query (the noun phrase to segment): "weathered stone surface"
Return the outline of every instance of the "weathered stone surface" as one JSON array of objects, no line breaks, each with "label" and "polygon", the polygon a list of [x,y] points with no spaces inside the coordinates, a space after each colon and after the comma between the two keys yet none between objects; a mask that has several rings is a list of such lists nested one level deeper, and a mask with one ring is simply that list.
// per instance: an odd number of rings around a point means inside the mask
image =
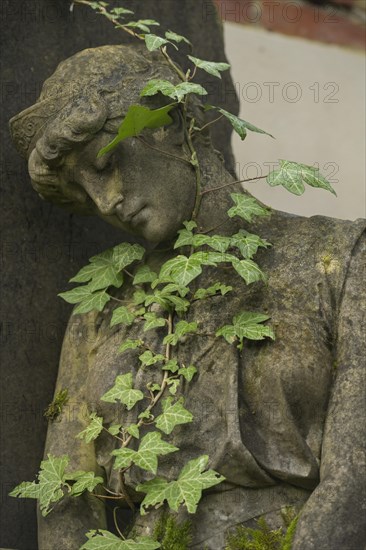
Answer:
[{"label": "weathered stone surface", "polygon": [[[2,122],[1,129],[2,155],[1,159],[2,225],[2,341],[1,360],[3,381],[1,385],[1,486],[0,545],[21,550],[37,549],[36,536],[35,505],[30,501],[20,501],[7,497],[8,493],[20,480],[33,479],[42,458],[46,425],[42,413],[52,397],[62,339],[71,309],[55,296],[65,288],[66,282],[92,255],[124,239],[124,233],[117,232],[94,218],[77,218],[40,200],[31,188],[25,162],[21,160],[11,141],[5,121],[34,102],[39,94],[44,80],[50,76],[60,61],[84,48],[123,42],[126,36],[112,29],[111,25],[86,7],[76,7],[70,12],[70,1],[64,0],[3,0],[0,6],[2,22]],[[148,4],[140,0],[126,1],[124,5],[136,10],[138,17],[151,17],[160,20],[164,26],[186,35],[195,43],[197,56],[221,60],[225,59],[220,25],[214,17],[202,25],[202,2],[197,0],[150,0]],[[228,93],[228,108],[235,112],[237,108],[236,95]],[[218,137],[218,144],[229,144],[227,128],[222,138]],[[224,80],[229,90],[231,80]]]}]

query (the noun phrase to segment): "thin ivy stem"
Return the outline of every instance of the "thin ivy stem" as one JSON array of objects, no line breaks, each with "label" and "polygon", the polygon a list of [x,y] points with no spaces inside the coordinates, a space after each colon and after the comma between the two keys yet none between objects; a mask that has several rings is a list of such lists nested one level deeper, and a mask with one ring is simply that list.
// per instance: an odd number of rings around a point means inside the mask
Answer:
[{"label": "thin ivy stem", "polygon": [[269,175],[267,174],[268,175],[253,177],[255,178],[250,178],[246,179],[238,180],[212,188],[206,189],[201,192],[201,196],[202,196],[207,193],[219,190],[226,187],[231,186],[235,184],[249,182],[260,179],[264,179]]},{"label": "thin ivy stem", "polygon": [[113,518],[116,529],[118,532],[120,536],[123,540],[126,540],[124,536],[120,530],[118,524],[116,514],[117,509],[118,511],[118,507],[114,507],[113,512]]},{"label": "thin ivy stem", "polygon": [[215,123],[224,117],[224,115],[220,115],[220,116],[213,120],[205,124],[205,125],[198,129],[200,132],[207,128],[209,126]]},{"label": "thin ivy stem", "polygon": [[185,163],[191,164],[189,160],[167,152],[159,148],[153,146],[146,141],[140,136],[136,136],[137,139],[145,145],[154,150],[164,155],[168,156]]},{"label": "thin ivy stem", "polygon": [[187,80],[185,75],[181,70],[173,61],[168,54],[166,48],[166,46],[160,48],[160,50],[162,54],[170,66],[184,83]]}]

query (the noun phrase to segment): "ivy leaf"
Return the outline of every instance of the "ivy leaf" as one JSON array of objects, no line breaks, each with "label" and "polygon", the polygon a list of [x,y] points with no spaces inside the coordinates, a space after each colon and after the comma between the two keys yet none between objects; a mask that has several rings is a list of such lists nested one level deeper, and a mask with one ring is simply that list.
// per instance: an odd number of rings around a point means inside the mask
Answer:
[{"label": "ivy leaf", "polygon": [[188,55],[188,58],[193,62],[195,66],[204,70],[208,73],[221,79],[220,71],[228,70],[231,66],[227,63],[223,63],[211,62],[199,59],[195,57]]},{"label": "ivy leaf", "polygon": [[191,231],[195,228],[197,228],[197,223],[195,221],[191,220],[187,221],[185,221],[184,220],[183,225],[187,230]]},{"label": "ivy leaf", "polygon": [[68,472],[65,476],[65,480],[75,480],[70,493],[71,496],[77,496],[81,495],[84,491],[89,490],[87,491],[92,492],[98,484],[102,484],[104,482],[103,478],[99,476],[95,476],[95,473],[91,471],[87,472],[83,471],[78,471],[70,474]]},{"label": "ivy leaf", "polygon": [[185,37],[174,32],[169,30],[165,34],[166,39],[174,41],[178,43],[184,42],[191,46],[192,46],[191,42]]},{"label": "ivy leaf", "polygon": [[128,9],[121,7],[111,8],[111,13],[113,13],[117,15],[125,15],[134,14],[134,12]]},{"label": "ivy leaf", "polygon": [[86,296],[73,311],[72,315],[87,313],[93,310],[102,311],[106,303],[110,300],[110,296],[109,296],[104,289],[103,291],[98,291],[93,293]]},{"label": "ivy leaf", "polygon": [[196,459],[189,461],[182,470],[177,480],[169,483],[161,478],[157,478],[137,486],[136,490],[147,494],[141,505],[141,514],[144,515],[148,506],[153,506],[158,507],[167,499],[170,508],[174,511],[178,511],[180,504],[184,503],[189,513],[195,513],[198,503],[201,498],[203,490],[222,482],[225,478],[213,470],[204,471],[208,461],[208,456],[204,455]]},{"label": "ivy leaf", "polygon": [[192,93],[199,95],[207,95],[207,91],[200,85],[195,83],[187,82],[182,82],[177,85],[173,85],[170,81],[158,79],[151,79],[146,85],[141,92],[139,96],[151,96],[155,95],[160,92],[165,96],[178,100],[180,102],[187,94]]},{"label": "ivy leaf", "polygon": [[179,102],[188,94],[192,93],[200,96],[207,95],[207,90],[199,84],[191,82],[182,82],[175,86],[175,96]]},{"label": "ivy leaf", "polygon": [[165,358],[164,356],[160,354],[155,354],[149,350],[146,350],[144,353],[139,356],[139,359],[143,365],[148,366],[154,365],[155,364],[166,359]]},{"label": "ivy leaf", "polygon": [[160,25],[157,21],[149,19],[142,19],[144,20],[139,20],[135,22],[133,21],[124,24],[125,27],[136,28],[137,28],[144,33],[149,33],[150,29],[148,25],[152,26],[156,25],[158,26]]},{"label": "ivy leaf", "polygon": [[88,285],[83,285],[85,286],[80,286],[68,291],[60,293],[57,295],[59,296],[69,303],[74,304],[81,302],[92,295],[92,291]]},{"label": "ivy leaf", "polygon": [[261,323],[269,319],[269,316],[259,313],[247,312],[243,312],[233,317],[233,325],[227,325],[221,328],[216,332],[216,336],[223,336],[229,343],[233,343],[237,337],[242,345],[243,337],[252,340],[262,340],[267,337],[274,340],[275,338],[272,328]]},{"label": "ivy leaf", "polygon": [[86,535],[89,540],[79,549],[82,550],[156,550],[161,547],[160,543],[148,537],[137,537],[136,540],[128,539],[123,541],[122,539],[105,530],[100,529],[89,531]]},{"label": "ivy leaf", "polygon": [[[118,134],[110,143],[99,151],[97,156],[99,157],[112,150],[123,140],[129,137],[136,136],[138,135],[146,128],[154,129],[171,124],[173,120],[168,114],[175,104],[171,104],[151,111],[149,108],[139,105],[134,105],[130,106],[124,119],[119,127]],[[145,35],[149,37],[153,35]]]},{"label": "ivy leaf", "polygon": [[251,234],[244,230],[240,230],[237,234],[233,235],[230,240],[231,242],[231,246],[237,247],[240,251],[244,258],[251,259],[256,253],[259,247],[267,248],[272,244],[261,238],[257,235]]},{"label": "ivy leaf", "polygon": [[122,426],[122,424],[113,424],[115,425],[111,425],[108,429],[108,431],[111,435],[116,436],[120,433]]},{"label": "ivy leaf", "polygon": [[192,422],[193,416],[188,410],[184,408],[182,404],[182,400],[172,403],[172,397],[168,397],[162,401],[162,405],[163,413],[156,418],[156,427],[165,433],[170,434],[176,425]]},{"label": "ivy leaf", "polygon": [[137,424],[130,424],[126,429],[127,433],[128,433],[134,437],[134,438],[139,439],[139,428]]},{"label": "ivy leaf", "polygon": [[195,513],[197,508],[198,503],[202,495],[202,490],[209,488],[222,482],[225,478],[213,470],[203,472],[207,465],[208,461],[208,456],[204,455],[196,459],[189,461],[182,470],[177,481],[170,483],[167,498],[169,506],[173,511],[177,511],[181,503],[185,504],[189,513]]},{"label": "ivy leaf", "polygon": [[189,292],[189,287],[178,285],[174,283],[168,283],[167,285],[162,288],[160,292],[162,297],[163,296],[167,296],[171,294],[173,292],[178,292],[178,293],[181,297],[185,297]]},{"label": "ivy leaf", "polygon": [[87,427],[82,431],[75,436],[80,439],[84,439],[86,443],[90,443],[91,441],[96,439],[99,435],[103,428],[103,418],[98,416],[94,411],[89,417],[91,421]]},{"label": "ivy leaf", "polygon": [[178,284],[182,286],[186,286],[202,273],[202,269],[201,267],[202,261],[194,254],[189,257],[183,255],[179,255],[166,262],[162,267],[159,276],[159,280],[171,279]]},{"label": "ivy leaf", "polygon": [[241,140],[244,140],[247,134],[247,130],[249,130],[256,133],[265,134],[273,138],[274,140],[274,136],[244,120],[229,112],[224,109],[213,107],[220,113],[229,120],[235,132],[240,136]]},{"label": "ivy leaf", "polygon": [[143,393],[139,390],[132,388],[133,382],[131,372],[126,374],[117,376],[114,386],[100,398],[103,401],[112,403],[116,403],[118,400],[126,406],[129,411],[136,403],[144,398]]},{"label": "ivy leaf", "polygon": [[92,291],[104,289],[110,286],[114,286],[118,288],[123,284],[123,275],[119,271],[113,260],[114,248],[107,250],[104,252],[91,258],[89,264],[81,269],[70,281],[71,282],[85,283],[86,282],[91,281],[88,286]]},{"label": "ivy leaf", "polygon": [[250,260],[241,260],[235,259],[232,263],[234,268],[241,277],[245,280],[246,284],[250,284],[260,280],[264,281],[266,280],[265,276],[259,267],[254,261]]},{"label": "ivy leaf", "polygon": [[[229,247],[231,243],[230,238],[228,237],[218,235],[214,235],[211,237],[207,237],[206,241],[202,244],[207,244],[211,248],[217,251],[222,252],[224,253]],[[199,238],[200,235],[195,236]]]},{"label": "ivy leaf", "polygon": [[163,364],[162,370],[170,371],[170,372],[174,373],[178,372],[179,368],[177,360],[171,359],[164,365]]},{"label": "ivy leaf", "polygon": [[280,168],[271,172],[267,177],[267,183],[272,186],[281,185],[290,192],[296,195],[302,195],[305,190],[305,183],[313,187],[325,189],[336,195],[335,191],[327,180],[320,174],[319,169],[306,165],[294,162],[284,160],[280,160]]},{"label": "ivy leaf", "polygon": [[140,97],[151,96],[155,95],[160,92],[165,96],[170,97],[174,99],[176,97],[175,90],[175,85],[169,81],[161,79],[151,79],[146,85],[140,93]]},{"label": "ivy leaf", "polygon": [[118,348],[119,353],[123,353],[125,351],[129,349],[135,349],[143,345],[145,343],[140,339],[128,339]]},{"label": "ivy leaf", "polygon": [[169,344],[175,346],[178,342],[180,338],[189,333],[194,333],[198,331],[198,326],[196,322],[192,322],[190,323],[184,320],[177,322],[173,334],[169,334],[164,338],[163,343],[164,345]]},{"label": "ivy leaf", "polygon": [[165,326],[166,322],[166,319],[161,317],[158,318],[155,313],[151,312],[144,314],[145,323],[144,324],[143,331],[145,332],[152,329]]},{"label": "ivy leaf", "polygon": [[123,243],[113,248],[113,262],[117,269],[120,271],[131,264],[137,260],[141,260],[146,250],[141,246],[137,244]]},{"label": "ivy leaf", "polygon": [[218,282],[211,286],[206,289],[198,289],[195,293],[193,297],[193,299],[198,300],[204,299],[204,298],[216,295],[220,292],[221,295],[224,295],[229,292],[233,290],[233,287],[222,284]]},{"label": "ivy leaf", "polygon": [[144,38],[146,45],[147,49],[150,51],[154,51],[166,44],[170,42],[169,41],[163,38],[153,34],[146,34]]},{"label": "ivy leaf", "polygon": [[134,285],[152,282],[157,278],[157,274],[153,271],[152,271],[148,265],[143,265],[138,268],[134,277],[133,282]]},{"label": "ivy leaf", "polygon": [[192,365],[191,365],[187,367],[183,367],[179,368],[178,373],[178,375],[180,375],[184,377],[186,381],[190,382],[193,378],[193,377],[197,372],[197,368]]},{"label": "ivy leaf", "polygon": [[253,216],[257,216],[261,217],[269,215],[269,211],[266,207],[261,206],[257,200],[244,194],[236,193],[231,193],[230,196],[236,205],[232,207],[228,210],[229,217],[239,216],[249,222],[253,221],[252,220]]},{"label": "ivy leaf", "polygon": [[131,449],[125,448],[113,450],[111,454],[116,457],[113,468],[116,469],[128,467],[132,463],[147,471],[151,471],[152,473],[156,474],[158,463],[158,456],[166,455],[179,450],[178,448],[162,440],[161,433],[156,431],[154,432],[150,432],[144,436],[141,440],[138,451],[134,451]]},{"label": "ivy leaf", "polygon": [[8,495],[14,497],[26,498],[30,498],[39,499],[40,491],[40,485],[34,481],[32,482],[23,482],[15,487]]},{"label": "ivy leaf", "polygon": [[169,393],[173,395],[176,395],[177,390],[180,383],[180,380],[176,378],[170,378],[166,380],[169,387]]},{"label": "ivy leaf", "polygon": [[174,245],[174,249],[176,249],[183,246],[191,246],[193,243],[193,239],[194,235],[193,235],[192,231],[191,231],[187,229],[183,229],[178,231],[179,236]]},{"label": "ivy leaf", "polygon": [[116,308],[113,312],[110,324],[110,326],[114,326],[117,324],[124,324],[128,326],[132,325],[134,321],[135,317],[135,315],[131,312],[125,306],[121,306],[121,307]]}]

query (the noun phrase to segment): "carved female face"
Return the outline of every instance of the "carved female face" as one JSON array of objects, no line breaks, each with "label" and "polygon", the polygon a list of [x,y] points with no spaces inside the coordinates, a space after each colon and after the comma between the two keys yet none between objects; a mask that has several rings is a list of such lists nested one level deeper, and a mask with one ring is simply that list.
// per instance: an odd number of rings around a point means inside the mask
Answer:
[{"label": "carved female face", "polygon": [[152,242],[159,242],[173,237],[185,219],[189,220],[194,206],[195,188],[195,175],[176,123],[171,126],[144,134],[143,142],[140,138],[129,138],[123,141],[111,152],[97,159],[97,153],[115,137],[103,130],[97,133],[91,141],[75,148],[72,152],[65,156],[63,164],[59,171],[59,181],[65,196],[79,203],[83,203],[97,215],[114,226]]}]

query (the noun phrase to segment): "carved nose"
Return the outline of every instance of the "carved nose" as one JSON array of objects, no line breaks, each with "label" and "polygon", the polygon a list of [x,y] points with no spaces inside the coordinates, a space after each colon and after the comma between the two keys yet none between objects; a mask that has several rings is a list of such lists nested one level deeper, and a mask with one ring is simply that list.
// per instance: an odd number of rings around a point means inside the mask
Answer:
[{"label": "carved nose", "polygon": [[95,202],[98,208],[102,215],[106,215],[107,216],[112,215],[117,212],[118,206],[119,205],[120,205],[123,200],[123,196],[119,194],[119,196],[110,201],[100,200],[102,201],[96,200],[95,201]]}]

